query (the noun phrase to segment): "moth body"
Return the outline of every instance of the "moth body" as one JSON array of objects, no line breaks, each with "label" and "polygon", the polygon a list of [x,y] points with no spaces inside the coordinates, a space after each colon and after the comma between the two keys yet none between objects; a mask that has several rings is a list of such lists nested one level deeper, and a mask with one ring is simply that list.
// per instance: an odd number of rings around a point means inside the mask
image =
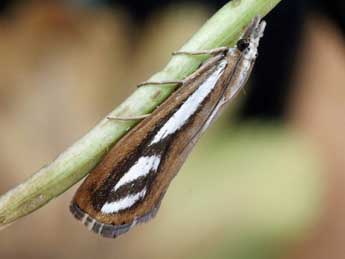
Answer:
[{"label": "moth body", "polygon": [[244,86],[250,74],[256,58],[258,45],[266,24],[256,18],[248,28],[236,48],[228,49],[219,53],[212,57],[195,72],[184,80],[182,86],[178,89],[148,117],[143,120],[114,146],[99,165],[94,169],[79,188],[71,204],[70,209],[74,216],[91,230],[105,237],[115,237],[128,231],[137,224],[148,221],[157,213],[162,199],[169,185],[202,133],[218,115],[226,103],[233,99]]}]

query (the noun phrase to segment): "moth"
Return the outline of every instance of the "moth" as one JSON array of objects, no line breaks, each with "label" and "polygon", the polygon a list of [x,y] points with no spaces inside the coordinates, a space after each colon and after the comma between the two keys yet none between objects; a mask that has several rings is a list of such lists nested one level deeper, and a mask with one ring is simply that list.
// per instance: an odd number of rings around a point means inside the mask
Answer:
[{"label": "moth", "polygon": [[70,210],[74,216],[92,231],[104,237],[113,238],[125,233],[137,224],[145,222],[153,218],[156,214],[169,185],[179,170],[201,135],[217,117],[226,104],[230,102],[240,91],[244,86],[250,74],[257,56],[257,51],[260,39],[263,35],[266,23],[257,16],[247,28],[234,48],[225,47],[212,50],[195,52],[177,52],[176,55],[194,55],[209,54],[210,58],[199,67],[196,72],[181,81],[171,82],[143,82],[140,86],[151,84],[168,84],[175,83],[181,86],[148,116],[127,118],[111,118],[115,119],[142,119],[133,130],[132,130],[119,141],[89,175],[79,188],[74,197],[70,206]]}]

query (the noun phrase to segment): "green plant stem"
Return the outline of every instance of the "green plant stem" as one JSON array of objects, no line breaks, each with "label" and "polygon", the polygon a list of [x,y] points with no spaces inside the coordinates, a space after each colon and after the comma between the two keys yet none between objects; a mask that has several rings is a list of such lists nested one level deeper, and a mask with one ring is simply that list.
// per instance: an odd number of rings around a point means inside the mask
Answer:
[{"label": "green plant stem", "polygon": [[[40,170],[24,182],[3,195],[0,199],[0,228],[36,210],[65,191],[85,176],[101,160],[104,155],[135,123],[126,121],[110,121],[104,118],[96,127],[65,151],[54,161]],[[186,51],[211,49],[222,46],[230,46],[237,41],[243,29],[252,19],[256,15],[264,16],[282,0],[233,0],[227,4],[214,15],[180,50]],[[167,98],[174,91],[174,86],[146,86],[136,90],[133,94],[111,113],[110,116],[126,116],[146,114],[150,112]],[[162,71],[152,76],[150,80],[160,81],[181,79],[192,73],[206,57],[189,57],[183,55],[174,56]]]}]

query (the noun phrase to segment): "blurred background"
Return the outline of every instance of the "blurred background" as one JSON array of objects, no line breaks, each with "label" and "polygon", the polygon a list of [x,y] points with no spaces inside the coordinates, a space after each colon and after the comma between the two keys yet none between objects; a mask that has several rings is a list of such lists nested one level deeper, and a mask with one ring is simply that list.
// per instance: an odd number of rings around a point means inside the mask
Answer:
[{"label": "blurred background", "polygon": [[[156,218],[115,240],[104,239],[91,233],[70,215],[68,205],[77,186],[33,214],[17,222],[0,233],[0,258],[12,259],[23,258],[144,258],[246,258],[250,259],[267,258],[305,259],[344,258],[345,254],[345,134],[345,9],[343,1],[284,0],[267,18],[268,28],[260,49],[260,56],[246,91],[204,136],[171,186]],[[0,194],[5,192],[28,177],[84,134],[131,93],[137,83],[146,79],[166,64],[172,51],[177,49],[218,9],[228,1],[156,1],[152,0],[86,1],[2,1],[0,5],[0,164],[1,171]]]}]

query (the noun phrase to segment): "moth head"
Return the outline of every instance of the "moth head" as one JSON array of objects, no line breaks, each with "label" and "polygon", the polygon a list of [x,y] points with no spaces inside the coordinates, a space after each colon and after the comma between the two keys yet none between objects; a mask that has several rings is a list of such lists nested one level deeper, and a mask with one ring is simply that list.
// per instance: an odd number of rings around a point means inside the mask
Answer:
[{"label": "moth head", "polygon": [[261,16],[256,16],[247,28],[242,37],[238,42],[237,45],[238,50],[239,50],[250,57],[247,58],[255,58],[257,54],[257,50],[259,43],[260,40],[263,36],[264,31],[266,26],[266,22],[261,20]]}]

